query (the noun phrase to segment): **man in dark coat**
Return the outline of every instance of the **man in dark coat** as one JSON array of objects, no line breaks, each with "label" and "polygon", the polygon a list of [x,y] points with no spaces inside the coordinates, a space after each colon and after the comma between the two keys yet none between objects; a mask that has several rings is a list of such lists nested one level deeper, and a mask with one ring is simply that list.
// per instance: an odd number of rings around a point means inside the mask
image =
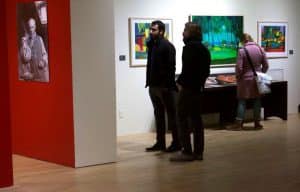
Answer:
[{"label": "man in dark coat", "polygon": [[[201,115],[201,97],[205,82],[210,73],[211,56],[209,50],[201,43],[202,39],[201,27],[191,22],[187,22],[183,34],[183,40],[185,44],[182,55],[182,71],[177,80],[177,86],[179,90],[178,107],[177,106],[178,112],[180,136],[183,149],[180,153],[170,158],[171,161],[184,161],[201,160],[203,159],[204,143],[204,130]],[[190,135],[190,130],[193,130],[193,136],[194,150],[192,150]]]},{"label": "man in dark coat", "polygon": [[[160,21],[154,21],[151,23],[150,34],[150,39],[147,43],[148,58],[147,63],[146,83],[146,87],[150,86],[149,87],[149,94],[154,108],[154,112],[156,125],[156,143],[152,146],[146,149],[146,151],[161,151],[172,152],[177,151],[181,149],[178,134],[176,119],[175,96],[176,89],[175,76],[176,56],[176,52],[174,47],[168,40],[164,38],[165,28],[165,24]],[[172,143],[166,150],[165,131],[166,133],[165,118],[165,113],[166,111],[168,125],[168,129],[172,131]]]}]

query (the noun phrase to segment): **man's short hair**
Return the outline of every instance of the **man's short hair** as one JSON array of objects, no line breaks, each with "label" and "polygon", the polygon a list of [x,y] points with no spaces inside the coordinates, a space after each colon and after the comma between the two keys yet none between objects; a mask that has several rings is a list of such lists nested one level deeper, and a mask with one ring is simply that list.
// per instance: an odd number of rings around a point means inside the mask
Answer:
[{"label": "man's short hair", "polygon": [[162,21],[158,20],[156,20],[152,22],[151,25],[151,26],[158,25],[158,30],[163,32],[163,36],[165,32],[165,25]]}]

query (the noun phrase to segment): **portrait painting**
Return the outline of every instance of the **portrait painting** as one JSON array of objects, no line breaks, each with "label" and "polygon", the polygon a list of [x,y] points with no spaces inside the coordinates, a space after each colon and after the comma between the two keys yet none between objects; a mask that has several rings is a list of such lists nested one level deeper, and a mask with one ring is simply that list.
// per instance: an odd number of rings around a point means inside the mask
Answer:
[{"label": "portrait painting", "polygon": [[48,49],[48,44],[47,5],[47,1],[35,1],[31,2],[17,2],[17,25],[18,59],[18,73],[19,80],[24,81],[49,82],[49,72]]}]

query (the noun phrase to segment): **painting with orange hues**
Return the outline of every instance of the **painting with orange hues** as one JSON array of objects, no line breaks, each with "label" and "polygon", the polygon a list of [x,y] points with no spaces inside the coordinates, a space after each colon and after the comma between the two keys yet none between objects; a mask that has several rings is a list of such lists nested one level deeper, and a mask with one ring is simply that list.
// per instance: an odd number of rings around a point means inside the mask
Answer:
[{"label": "painting with orange hues", "polygon": [[265,51],[268,58],[277,58],[286,57],[288,56],[288,52],[287,41],[288,41],[287,36],[288,30],[288,26],[287,22],[258,22],[258,44],[262,47],[263,47]]}]

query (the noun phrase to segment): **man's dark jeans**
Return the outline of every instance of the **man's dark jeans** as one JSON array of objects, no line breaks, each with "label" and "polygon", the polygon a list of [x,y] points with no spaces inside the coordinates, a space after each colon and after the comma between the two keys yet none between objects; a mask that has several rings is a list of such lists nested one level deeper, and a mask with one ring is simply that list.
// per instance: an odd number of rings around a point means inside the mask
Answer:
[{"label": "man's dark jeans", "polygon": [[165,111],[167,115],[168,129],[168,130],[172,130],[172,139],[173,139],[172,143],[177,144],[179,144],[178,127],[177,129],[176,113],[175,94],[176,94],[175,90],[169,88],[153,87],[149,87],[149,94],[154,108],[154,112],[156,125],[156,130],[157,136],[156,134],[157,143],[162,146],[166,146],[165,137],[166,130]]},{"label": "man's dark jeans", "polygon": [[190,133],[193,132],[194,146],[194,155],[202,155],[204,148],[204,132],[201,114],[201,101],[202,93],[199,91],[195,91],[187,89],[184,89],[179,92],[178,101],[178,105],[177,109],[178,111],[179,131],[183,149],[183,153],[189,154],[193,153],[191,144]]}]

